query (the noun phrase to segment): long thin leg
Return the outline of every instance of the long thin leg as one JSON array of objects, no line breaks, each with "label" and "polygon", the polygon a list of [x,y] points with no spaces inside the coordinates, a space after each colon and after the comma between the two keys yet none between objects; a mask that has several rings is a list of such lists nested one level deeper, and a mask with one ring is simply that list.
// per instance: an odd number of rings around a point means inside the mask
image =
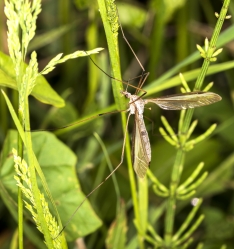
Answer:
[{"label": "long thin leg", "polygon": [[106,115],[122,112],[126,112],[128,110],[120,110],[116,111],[103,113],[100,113],[84,119],[67,125],[57,128],[45,129],[29,130],[25,130],[25,132],[31,132],[48,131],[54,131],[68,128],[69,127],[73,126],[80,123],[84,123],[88,121],[101,116]]},{"label": "long thin leg", "polygon": [[79,209],[83,204],[89,197],[91,195],[102,185],[110,178],[121,165],[122,164],[124,159],[124,155],[126,140],[127,133],[128,129],[127,129],[129,121],[129,119],[131,115],[131,113],[129,113],[127,120],[125,133],[124,134],[123,146],[122,149],[121,158],[120,162],[112,172],[97,186],[87,195],[75,210],[64,226],[59,233],[54,239],[55,239],[63,232],[66,227],[71,221],[72,219]]}]

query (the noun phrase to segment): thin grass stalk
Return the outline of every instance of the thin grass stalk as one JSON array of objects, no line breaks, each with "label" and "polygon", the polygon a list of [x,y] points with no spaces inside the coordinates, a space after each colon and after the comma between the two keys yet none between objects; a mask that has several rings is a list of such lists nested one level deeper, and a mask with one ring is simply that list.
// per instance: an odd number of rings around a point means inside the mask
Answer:
[{"label": "thin grass stalk", "polygon": [[200,6],[201,4],[202,10],[203,10],[208,21],[208,23],[213,23],[214,21],[214,13],[215,11],[211,3],[212,2],[206,1],[199,1]]},{"label": "thin grass stalk", "polygon": [[[90,59],[88,62],[89,73],[88,74],[88,94],[86,100],[85,106],[85,110],[87,110],[91,104],[95,102],[95,96],[98,86],[99,79],[98,78],[99,74],[99,70],[97,68],[92,62]],[[96,9],[92,6],[89,10],[89,16],[90,24],[87,30],[86,34],[86,38],[88,49],[89,50],[94,48],[97,47],[98,35],[98,29],[96,23]],[[96,61],[96,54],[91,57]]]},{"label": "thin grass stalk", "polygon": [[[102,0],[98,0],[99,9],[103,23],[106,35],[110,56],[112,71],[112,76],[117,79],[121,79],[120,61],[119,56],[118,46],[117,33],[113,33],[113,26],[114,24],[117,31],[118,29],[118,15],[116,11],[113,14],[117,19],[111,21],[115,21],[111,28],[110,23],[107,14],[107,7],[110,8],[110,2],[112,2],[113,7],[113,1],[109,1]],[[132,166],[131,157],[130,141],[129,138],[128,133],[126,133],[126,146],[125,151],[127,162],[130,181],[131,191],[134,209],[134,214],[139,225],[140,223],[140,217],[138,204],[137,197],[137,191],[135,177]],[[123,88],[122,83],[118,82],[119,81],[112,80],[112,86],[116,105],[117,109],[121,110],[125,109],[125,99],[121,96],[120,92]],[[121,115],[123,132],[126,128],[126,115],[122,112]],[[138,236],[139,248],[144,248],[143,241],[139,233]]]},{"label": "thin grass stalk", "polygon": [[[58,13],[59,21],[61,26],[64,25],[69,25],[71,22],[71,7],[72,9],[71,2],[68,0],[61,0],[59,1],[58,2],[59,11]],[[62,36],[61,40],[62,44],[62,50],[64,54],[68,54],[71,53],[71,45],[72,41],[71,37],[71,33],[66,33]],[[64,72],[63,70],[64,75],[69,75],[71,72],[71,65],[70,67],[69,63],[65,63],[64,66]]]},{"label": "thin grass stalk", "polygon": [[21,248],[18,246],[21,246],[17,244],[18,238],[19,237],[18,234],[19,236],[17,228],[14,232],[13,236],[12,237],[9,249],[14,249]]},{"label": "thin grass stalk", "polygon": [[[20,188],[18,188],[18,219],[19,239],[19,248],[22,249],[23,249],[23,196],[22,192]],[[20,70],[19,75],[16,75],[16,80],[18,87],[22,85],[22,80],[24,72],[23,65],[23,64],[25,57],[25,51],[22,45],[21,49],[22,53],[22,57],[20,59],[19,57],[20,63]],[[17,107],[18,111],[18,115],[21,126],[24,127],[24,117],[21,109],[20,108],[20,92],[18,95],[18,105]],[[24,148],[22,139],[21,138],[19,132],[18,135],[18,148],[20,157],[23,158],[23,148]]]},{"label": "thin grass stalk", "polygon": [[[35,205],[37,209],[38,217],[40,219],[40,223],[44,236],[46,244],[48,248],[53,248],[53,240],[50,236],[49,228],[47,226],[43,212],[43,209],[40,198],[40,193],[38,188],[36,175],[35,168],[34,156],[33,152],[31,134],[30,132],[26,132],[25,135],[25,139],[26,143],[28,160],[30,175],[32,186],[32,190],[35,201]],[[30,130],[29,114],[29,110],[28,97],[25,97],[25,103],[24,107],[25,113],[25,128],[26,130]]]},{"label": "thin grass stalk", "polygon": [[156,77],[157,76],[155,70],[156,69],[159,62],[161,56],[161,50],[164,38],[164,36],[165,24],[166,24],[164,16],[165,16],[164,11],[164,5],[165,5],[164,1],[158,1],[157,15],[154,16],[154,20],[152,33],[150,41],[150,51],[153,51],[153,53],[150,53],[149,70],[150,73],[148,78],[148,82],[149,82],[153,81]]},{"label": "thin grass stalk", "polygon": [[195,248],[198,249],[202,249],[203,247],[203,243],[199,243],[197,247]]},{"label": "thin grass stalk", "polygon": [[[7,133],[7,130],[9,127],[7,112],[7,107],[3,97],[1,95],[0,97],[0,107],[1,123],[1,128],[4,135]],[[7,92],[7,88],[3,87],[1,88],[6,92]]]},{"label": "thin grass stalk", "polygon": [[[186,4],[186,2],[184,6],[184,7],[178,10],[178,12],[176,16],[176,31],[177,35],[176,44],[176,56],[177,64],[188,56],[188,51],[189,37],[187,33],[188,17],[188,8]],[[180,70],[182,71],[187,71],[185,67]]]},{"label": "thin grass stalk", "polygon": [[[99,143],[101,147],[104,154],[105,159],[111,173],[114,169],[110,159],[106,148],[105,145],[97,133],[95,131],[94,135],[97,140]],[[117,179],[115,174],[113,174],[112,177],[113,182],[117,199],[116,218],[119,212],[121,207],[120,198],[121,198],[120,191]]]},{"label": "thin grass stalk", "polygon": [[[23,205],[24,207],[23,200],[23,195],[20,187],[18,187],[18,237],[19,249],[23,249],[24,245],[23,247]],[[20,136],[20,134],[18,134],[18,153],[21,158],[23,158],[23,142]],[[23,117],[22,112],[18,111],[18,115],[21,125],[23,125]],[[23,185],[22,179],[21,182]]]},{"label": "thin grass stalk", "polygon": [[[171,177],[170,190],[170,195],[167,203],[165,223],[165,232],[164,236],[165,242],[166,247],[170,247],[172,244],[172,238],[174,223],[175,214],[176,200],[176,193],[175,191],[178,186],[183,167],[185,155],[183,148],[179,148],[177,152],[176,158],[174,163]],[[209,48],[207,52],[207,57],[204,61],[199,75],[195,85],[194,90],[200,90],[209,66],[210,62],[210,58],[211,58],[217,43],[218,36],[221,30],[221,28],[225,19],[230,0],[225,0],[222,8],[216,25],[211,39]],[[187,131],[191,122],[191,121],[194,110],[190,108],[186,113],[183,125],[180,132],[185,135]]]},{"label": "thin grass stalk", "polygon": [[[23,249],[23,204],[23,194],[21,189],[19,187],[18,190],[18,219],[19,239],[19,247],[20,249],[22,248]],[[16,74],[16,80],[18,88],[18,90],[23,84],[23,76],[25,72],[23,62],[24,64],[26,53],[26,52],[23,45],[22,47],[22,40],[21,42],[21,51],[22,53],[20,58],[19,59],[20,66],[19,67],[19,75]],[[18,115],[19,121],[22,127],[24,127],[24,116],[22,110],[21,108],[20,110],[20,103],[22,99],[21,95],[20,90],[19,90],[18,99],[18,103],[17,107],[18,111]],[[21,158],[22,158],[24,157],[23,153],[24,147],[22,139],[20,136],[19,132],[18,134],[18,153]],[[22,184],[22,179],[21,182]]]}]

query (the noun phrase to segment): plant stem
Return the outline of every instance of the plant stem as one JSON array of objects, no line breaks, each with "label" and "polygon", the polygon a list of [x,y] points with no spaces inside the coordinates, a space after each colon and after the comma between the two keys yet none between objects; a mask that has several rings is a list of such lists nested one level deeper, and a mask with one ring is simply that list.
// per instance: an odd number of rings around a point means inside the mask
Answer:
[{"label": "plant stem", "polygon": [[[176,207],[176,190],[178,186],[181,174],[182,174],[183,166],[185,157],[185,153],[183,150],[183,145],[178,149],[177,153],[171,176],[170,190],[170,194],[169,198],[167,202],[166,214],[165,223],[165,236],[164,234],[165,244],[166,248],[170,247],[172,242],[172,236],[173,232],[174,222]],[[199,75],[195,85],[194,90],[200,90],[201,88],[206,74],[210,63],[210,58],[211,58],[217,43],[218,36],[221,30],[222,25],[225,19],[228,7],[230,0],[225,0],[222,8],[210,42],[209,48],[207,52],[207,57],[204,61]],[[182,134],[186,134],[190,125],[194,110],[190,108],[186,113],[183,125],[180,132]]]},{"label": "plant stem", "polygon": [[[98,0],[98,4],[106,35],[109,50],[112,69],[112,74],[115,79],[121,80],[120,60],[119,58],[118,43],[117,36],[114,35],[111,29],[110,22],[108,21],[106,3],[108,1],[102,0]],[[131,159],[131,154],[129,137],[127,132],[126,137],[126,147],[125,151],[127,162],[130,181],[131,191],[134,209],[134,214],[139,225],[140,223],[140,219],[139,208],[137,198],[137,191],[135,178],[132,166]],[[122,83],[118,81],[112,80],[112,86],[116,105],[117,109],[121,110],[125,109],[125,99],[121,96],[120,92],[123,88]],[[127,130],[126,123],[126,115],[122,112],[121,114],[123,131]],[[138,235],[139,248],[144,248],[143,240],[139,234]]]},{"label": "plant stem", "polygon": [[[18,233],[19,245],[19,249],[23,249],[23,205],[22,192],[20,187],[18,187]],[[23,157],[23,142],[19,134],[18,135],[18,154],[22,159]],[[22,126],[23,126],[23,119],[22,112],[19,111],[18,114],[19,120]],[[21,182],[23,185],[22,179]]]},{"label": "plant stem", "polygon": [[150,51],[154,51],[154,52],[150,54],[149,69],[150,75],[149,73],[148,82],[149,82],[153,81],[156,77],[157,76],[155,70],[155,68],[157,68],[161,56],[161,50],[164,38],[164,36],[165,24],[166,24],[164,16],[164,7],[165,3],[162,1],[158,1],[157,17],[155,18],[154,16],[153,28],[152,33],[152,37],[150,43]]},{"label": "plant stem", "polygon": [[[0,96],[0,109],[1,121],[0,128],[2,129],[4,136],[7,132],[7,130],[9,127],[8,119],[7,114],[7,106],[4,100],[3,96]],[[1,88],[6,92],[7,92],[7,88],[3,87]]]},{"label": "plant stem", "polygon": [[[18,188],[18,220],[19,238],[19,248],[22,249],[23,249],[23,196],[22,192],[20,188]],[[19,132],[18,134],[18,154],[22,159],[24,158],[24,154],[23,153],[24,147],[22,139],[20,136]],[[21,126],[24,127],[24,119],[22,111],[20,108],[20,92],[18,95],[18,115]],[[24,71],[23,68],[23,62],[21,59],[20,68],[21,68],[19,77],[16,77],[17,85],[19,86],[22,81],[22,76]],[[23,184],[23,182],[21,179],[21,183]],[[22,54],[23,56],[23,53]]]},{"label": "plant stem", "polygon": [[[95,65],[93,64],[91,60],[89,60],[88,63],[89,72],[88,77],[88,86],[89,84],[88,90],[88,94],[86,99],[85,106],[84,104],[86,110],[91,106],[89,105],[95,101],[95,95],[98,87],[99,77],[99,71]],[[97,47],[98,36],[98,32],[96,22],[96,9],[91,7],[89,10],[89,16],[90,24],[87,30],[86,34],[86,38],[88,49],[89,50],[94,49],[92,48]],[[96,61],[97,56],[93,54],[92,58]]]},{"label": "plant stem", "polygon": [[[37,217],[39,220],[40,225],[43,232],[46,244],[48,248],[53,248],[53,241],[51,237],[50,236],[49,229],[47,226],[43,212],[43,209],[41,203],[40,197],[40,193],[38,188],[36,176],[35,169],[34,155],[32,145],[31,134],[30,132],[26,132],[25,134],[25,138],[27,150],[28,161],[30,176],[30,178],[32,186],[33,197],[35,201],[35,205],[37,210]],[[25,128],[26,130],[30,130],[29,113],[28,97],[25,96],[24,102],[25,124]]]}]

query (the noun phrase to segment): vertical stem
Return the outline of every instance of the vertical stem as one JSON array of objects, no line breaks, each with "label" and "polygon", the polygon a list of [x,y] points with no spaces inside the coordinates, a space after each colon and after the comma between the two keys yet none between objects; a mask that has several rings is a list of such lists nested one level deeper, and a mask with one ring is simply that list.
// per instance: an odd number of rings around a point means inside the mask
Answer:
[{"label": "vertical stem", "polygon": [[[185,2],[185,6],[184,4],[183,8],[179,9],[176,16],[176,30],[177,34],[176,45],[176,58],[177,64],[188,56],[188,45],[189,37],[187,33],[188,8]],[[186,71],[186,68],[182,68],[181,71],[181,72]]]},{"label": "vertical stem", "polygon": [[[18,187],[18,233],[19,245],[19,249],[23,249],[23,205],[22,192],[20,187]],[[18,154],[22,159],[23,157],[23,142],[19,134],[18,135]],[[18,114],[19,120],[22,126],[23,126],[23,116],[21,111],[19,109]],[[23,182],[21,179],[21,183],[23,184]]]},{"label": "vertical stem", "polygon": [[[23,249],[23,196],[22,192],[20,188],[18,188],[18,220],[19,238],[19,248],[22,249]],[[19,132],[18,134],[18,154],[22,159],[24,158],[24,154],[23,153],[24,147],[22,139],[20,136]],[[23,128],[24,126],[24,119],[22,111],[22,109],[20,109],[20,103],[21,97],[20,99],[20,94],[21,93],[17,94],[18,98],[18,114],[19,120],[22,126]],[[23,68],[23,62],[21,57],[20,69],[20,73],[18,77],[16,77],[16,79],[18,87],[19,87],[22,82],[22,76],[24,71]],[[23,49],[22,51],[22,57],[23,55]],[[22,179],[21,182],[22,183],[23,183]]]},{"label": "vertical stem", "polygon": [[[66,25],[70,23],[71,23],[71,14],[70,16],[71,10],[71,4],[69,0],[60,0],[59,3],[59,19],[60,25]],[[71,45],[70,47],[71,41],[71,34],[69,33],[65,33],[62,37],[62,51],[66,54],[71,53]],[[65,63],[64,65],[66,65]]]},{"label": "vertical stem", "polygon": [[150,51],[152,51],[150,54],[149,69],[150,75],[149,73],[148,82],[154,81],[153,80],[155,79],[156,75],[156,70],[161,54],[161,50],[164,38],[164,29],[165,25],[164,14],[164,5],[165,5],[164,1],[158,1],[158,5],[157,14],[155,15],[154,20],[152,34],[150,41]]},{"label": "vertical stem", "polygon": [[[112,31],[109,20],[107,16],[107,1],[103,0],[98,0],[98,4],[106,35],[109,50],[112,69],[112,74],[115,79],[121,80],[120,61],[119,57],[118,44],[117,35]],[[137,191],[135,177],[132,166],[131,159],[131,154],[130,143],[128,133],[126,136],[126,147],[125,151],[127,162],[130,182],[132,198],[133,199],[134,213],[137,220],[138,224],[140,224],[140,219],[139,208],[137,200]],[[122,84],[118,81],[112,80],[112,86],[115,100],[117,108],[120,110],[126,109],[125,106],[125,99],[121,96],[120,91],[123,89]],[[126,124],[126,115],[122,112],[121,114],[123,130],[127,129]],[[140,248],[144,248],[144,244],[142,238],[138,233],[138,240]],[[112,1],[109,1],[109,5]],[[116,24],[118,27],[118,22]]]},{"label": "vertical stem", "polygon": [[[25,137],[27,152],[28,161],[30,176],[30,178],[32,186],[33,197],[35,202],[35,206],[37,210],[37,217],[39,220],[44,236],[46,244],[48,248],[53,248],[53,241],[51,237],[50,236],[49,229],[47,226],[43,212],[43,208],[41,204],[40,195],[39,189],[38,188],[36,175],[35,168],[34,155],[32,145],[31,135],[30,131],[25,133]],[[30,130],[29,113],[29,109],[28,98],[26,95],[24,101],[25,125],[25,130]]]},{"label": "vertical stem", "polygon": [[[7,107],[6,103],[3,96],[1,94],[0,99],[0,110],[1,122],[0,126],[3,132],[3,135],[6,135],[9,124],[8,124]],[[3,89],[5,93],[6,91],[6,95],[8,89],[4,87],[1,87],[2,91]]]},{"label": "vertical stem", "polygon": [[170,246],[173,232],[174,220],[176,208],[176,191],[183,168],[184,159],[185,155],[184,151],[181,149],[179,149],[176,156],[175,162],[173,168],[171,177],[170,190],[170,194],[169,198],[167,202],[166,214],[165,223],[165,235],[164,237],[166,246]]},{"label": "vertical stem", "polygon": [[[87,99],[86,97],[85,109],[89,108],[89,105],[94,102],[95,94],[97,90],[98,86],[98,81],[99,71],[95,65],[93,64],[91,60],[88,60],[88,66],[89,70],[88,77],[88,86],[89,84]],[[90,24],[87,30],[86,34],[86,38],[88,49],[89,50],[93,49],[93,48],[97,47],[98,35],[98,33],[96,21],[96,9],[91,7],[90,9],[89,7],[89,18]],[[96,54],[91,57],[96,61]]]},{"label": "vertical stem", "polygon": [[[63,26],[68,25],[71,23],[71,8],[72,8],[70,0],[61,0],[59,1],[58,2],[58,6],[59,10],[58,13],[58,17],[59,25]],[[74,36],[73,32],[66,32],[61,38],[61,47],[64,54],[67,54],[72,53],[71,47],[72,48],[74,44]],[[67,63],[64,63],[63,68],[64,68],[63,71],[62,76],[63,74],[61,81],[67,80],[72,73],[73,73],[74,67],[73,69],[72,64],[69,60]]]}]

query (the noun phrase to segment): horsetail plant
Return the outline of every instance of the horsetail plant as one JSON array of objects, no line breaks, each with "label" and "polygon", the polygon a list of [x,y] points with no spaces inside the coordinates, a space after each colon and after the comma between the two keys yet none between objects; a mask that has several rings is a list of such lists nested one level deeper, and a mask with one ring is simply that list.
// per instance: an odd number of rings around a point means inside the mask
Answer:
[{"label": "horsetail plant", "polygon": [[[8,37],[8,46],[11,59],[14,65],[15,75],[19,97],[18,115],[21,126],[26,131],[30,131],[29,108],[28,96],[31,94],[37,82],[37,78],[50,72],[54,69],[57,64],[62,63],[68,60],[96,53],[102,50],[100,47],[91,51],[77,51],[62,58],[62,53],[53,58],[41,72],[38,72],[37,52],[33,51],[28,65],[25,64],[28,46],[35,35],[36,27],[36,21],[38,16],[41,11],[41,0],[30,1],[26,0],[21,1],[5,0],[5,13],[7,17]],[[59,232],[59,228],[55,220],[51,215],[49,211],[48,206],[43,195],[38,188],[36,172],[39,174],[44,188],[57,213],[57,217],[60,228],[62,227],[60,219],[57,210],[42,172],[33,151],[32,144],[31,133],[19,131],[18,148],[18,156],[14,149],[15,157],[16,171],[22,177],[16,177],[18,187],[18,217],[19,239],[19,248],[23,249],[23,208],[22,193],[32,202],[32,206],[26,203],[26,207],[30,210],[33,216],[39,230],[44,234],[45,242],[48,248],[67,248],[63,233],[61,239],[57,238],[55,243],[55,232]],[[27,159],[23,160],[23,145],[27,152]],[[16,123],[17,117],[12,117],[19,130],[20,126]],[[11,104],[7,101],[8,108],[12,110]],[[29,188],[24,187],[23,182],[27,183]],[[58,245],[60,240],[62,244]]]},{"label": "horsetail plant", "polygon": [[[200,176],[199,175],[205,163],[201,162],[188,178],[180,186],[179,184],[181,175],[183,171],[183,167],[185,159],[186,152],[194,148],[195,145],[208,137],[216,129],[216,124],[214,124],[203,134],[194,139],[188,141],[198,122],[194,120],[190,126],[193,113],[193,109],[185,111],[181,111],[178,133],[179,133],[178,138],[171,127],[165,117],[161,118],[164,128],[160,127],[159,131],[162,134],[166,141],[177,148],[177,153],[171,176],[171,182],[169,188],[165,186],[150,172],[147,173],[153,183],[153,190],[157,195],[168,198],[167,202],[165,224],[165,233],[164,238],[160,237],[154,230],[154,233],[158,236],[154,236],[155,242],[157,246],[165,248],[187,248],[193,241],[191,235],[201,223],[204,218],[204,215],[200,215],[195,221],[191,221],[195,218],[195,215],[202,202],[201,199],[196,203],[188,216],[177,232],[173,236],[173,231],[175,214],[176,200],[186,200],[192,197],[196,193],[196,189],[206,178],[209,173],[205,172]],[[223,22],[225,19],[228,7],[230,1],[224,1],[222,9],[219,15],[217,16],[218,20],[211,39],[210,43],[206,37],[205,42],[205,48],[203,49],[197,44],[197,49],[199,50],[204,61],[195,85],[194,90],[200,90],[204,80],[209,64],[217,60],[216,56],[222,52],[222,48],[215,51],[216,44]],[[180,75],[183,87],[182,92],[190,91],[188,86],[182,75]],[[212,87],[213,83],[209,83],[204,90],[206,91]],[[197,248],[202,248],[204,245],[199,244]]]}]

